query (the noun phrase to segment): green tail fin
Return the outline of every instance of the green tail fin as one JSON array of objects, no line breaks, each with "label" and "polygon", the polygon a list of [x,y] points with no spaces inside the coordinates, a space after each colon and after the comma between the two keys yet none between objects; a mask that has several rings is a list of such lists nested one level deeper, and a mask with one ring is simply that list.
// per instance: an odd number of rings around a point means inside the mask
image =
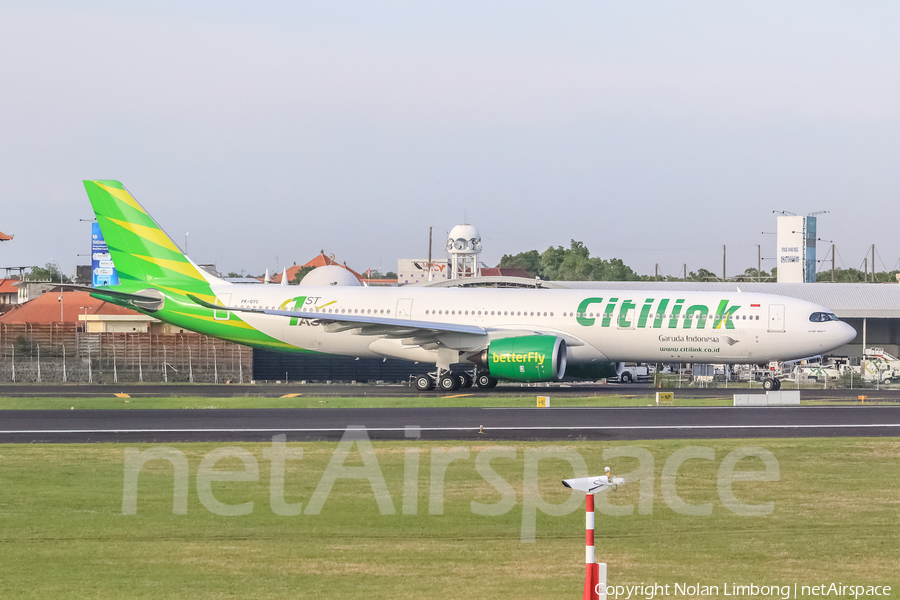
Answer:
[{"label": "green tail fin", "polygon": [[198,270],[144,209],[119,182],[108,180],[84,180],[84,185],[122,284],[130,282],[140,285],[155,285],[188,289],[200,288],[208,290],[208,278]]}]

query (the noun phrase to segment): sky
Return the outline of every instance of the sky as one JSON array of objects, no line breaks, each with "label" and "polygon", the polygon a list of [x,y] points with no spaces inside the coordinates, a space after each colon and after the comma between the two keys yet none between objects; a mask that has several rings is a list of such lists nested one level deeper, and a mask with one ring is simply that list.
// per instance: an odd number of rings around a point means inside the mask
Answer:
[{"label": "sky", "polygon": [[900,3],[811,1],[477,2],[51,2],[6,0],[0,11],[0,230],[16,238],[0,245],[0,267],[58,263],[67,274],[89,260],[91,211],[82,179],[120,180],[193,260],[252,275],[308,260],[323,249],[356,270],[397,270],[397,259],[427,257],[428,227],[435,227],[435,256],[440,256],[450,228],[467,220],[483,234],[482,262],[494,267],[503,255],[582,241],[595,257],[620,258],[640,273],[678,275],[683,268],[722,271],[722,246],[726,245],[729,276],[755,266],[760,243],[766,271],[775,265],[775,211],[819,214],[820,259],[834,242],[838,267],[858,268],[874,243],[878,270],[898,268],[900,200]]}]

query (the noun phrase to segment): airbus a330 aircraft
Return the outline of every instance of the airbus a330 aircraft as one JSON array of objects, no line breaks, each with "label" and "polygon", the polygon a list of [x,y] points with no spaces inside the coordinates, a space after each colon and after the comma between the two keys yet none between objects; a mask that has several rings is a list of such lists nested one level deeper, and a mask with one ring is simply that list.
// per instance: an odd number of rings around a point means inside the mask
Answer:
[{"label": "airbus a330 aircraft", "polygon": [[[120,278],[120,285],[91,288],[92,295],[191,330],[249,346],[287,351],[327,353],[364,357],[391,357],[435,365],[434,371],[416,376],[417,388],[453,390],[464,384],[491,388],[500,380],[529,382],[603,378],[617,375],[623,361],[648,362],[762,363],[821,355],[854,339],[856,331],[825,308],[797,299],[752,293],[426,288],[321,287],[234,284],[214,277],[191,261],[119,182],[87,180],[85,187]],[[777,389],[778,381],[766,380],[766,389]]]}]

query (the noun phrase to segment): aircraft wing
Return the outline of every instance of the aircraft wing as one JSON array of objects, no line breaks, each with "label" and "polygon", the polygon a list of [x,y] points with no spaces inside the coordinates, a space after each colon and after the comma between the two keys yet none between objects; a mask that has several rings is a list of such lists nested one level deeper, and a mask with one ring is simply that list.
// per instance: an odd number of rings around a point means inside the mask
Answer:
[{"label": "aircraft wing", "polygon": [[446,323],[415,320],[344,314],[337,314],[303,311],[296,311],[224,306],[216,305],[205,301],[193,295],[187,294],[192,301],[207,308],[222,311],[244,312],[297,318],[314,319],[326,324],[326,332],[337,332],[358,328],[361,335],[387,335],[393,337],[412,337],[424,333],[459,333],[483,336],[488,334],[484,328],[472,325]]}]

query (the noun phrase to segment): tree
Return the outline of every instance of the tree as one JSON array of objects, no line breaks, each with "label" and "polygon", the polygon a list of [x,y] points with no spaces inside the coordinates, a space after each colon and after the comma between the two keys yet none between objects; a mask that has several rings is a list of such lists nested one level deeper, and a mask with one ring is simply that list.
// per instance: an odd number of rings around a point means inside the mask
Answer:
[{"label": "tree", "polygon": [[765,281],[771,278],[770,274],[764,270],[760,271],[756,268],[752,267],[746,269],[739,279],[745,281]]},{"label": "tree", "polygon": [[504,255],[501,259],[499,267],[504,268],[517,268],[525,270],[533,277],[539,277],[543,274],[541,266],[541,254],[536,250],[532,250],[514,255]]},{"label": "tree", "polygon": [[559,279],[559,270],[563,263],[567,252],[562,246],[557,246],[556,248],[550,247],[541,254],[541,277],[548,280],[554,280]]},{"label": "tree", "polygon": [[315,266],[306,266],[298,270],[294,277],[288,284],[294,285],[298,285],[307,274],[316,268]]},{"label": "tree", "polygon": [[688,274],[687,281],[715,281],[719,278],[712,272],[704,268],[700,268],[696,273],[692,271]]},{"label": "tree", "polygon": [[62,282],[67,283],[71,280],[60,272],[57,266],[52,263],[46,263],[44,268],[35,266],[31,267],[31,271],[25,278],[29,281],[48,281],[56,283]]},{"label": "tree", "polygon": [[397,274],[390,271],[386,273],[382,273],[376,269],[370,269],[366,277],[368,279],[376,280],[379,279],[397,279]]}]

